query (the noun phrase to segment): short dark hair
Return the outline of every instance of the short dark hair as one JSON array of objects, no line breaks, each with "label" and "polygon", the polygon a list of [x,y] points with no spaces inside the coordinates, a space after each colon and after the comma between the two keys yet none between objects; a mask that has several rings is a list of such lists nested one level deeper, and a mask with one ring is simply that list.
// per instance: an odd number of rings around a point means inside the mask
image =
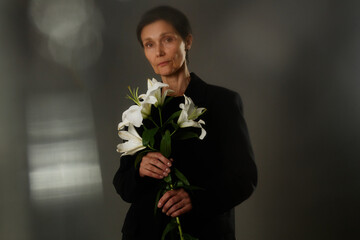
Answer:
[{"label": "short dark hair", "polygon": [[143,44],[141,38],[141,34],[142,30],[145,26],[154,22],[158,20],[163,20],[171,24],[180,35],[185,42],[187,36],[192,33],[192,30],[189,22],[185,14],[178,10],[172,7],[168,6],[158,6],[148,11],[143,14],[141,19],[137,26],[136,32],[138,40],[143,48]]}]

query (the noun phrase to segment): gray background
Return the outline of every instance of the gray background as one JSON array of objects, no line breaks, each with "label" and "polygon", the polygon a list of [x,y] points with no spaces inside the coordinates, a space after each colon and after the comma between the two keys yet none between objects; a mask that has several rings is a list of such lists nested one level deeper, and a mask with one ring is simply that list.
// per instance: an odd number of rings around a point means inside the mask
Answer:
[{"label": "gray background", "polygon": [[120,239],[123,220],[128,207],[115,192],[112,186],[112,178],[119,165],[119,155],[114,151],[119,141],[116,129],[122,113],[131,103],[125,99],[128,85],[140,87],[141,93],[146,90],[146,78],[155,77],[135,36],[136,25],[142,13],[154,6],[165,3],[178,8],[187,14],[194,30],[194,41],[190,56],[190,69],[209,83],[224,86],[239,92],[242,97],[259,173],[259,185],[252,197],[236,208],[236,224],[237,238],[250,240],[277,239],[358,239],[359,214],[360,104],[360,32],[359,1],[265,1],[234,1],[184,0],[180,1],[110,0],[95,1],[89,0],[1,0],[0,6],[0,240],[90,239]]}]

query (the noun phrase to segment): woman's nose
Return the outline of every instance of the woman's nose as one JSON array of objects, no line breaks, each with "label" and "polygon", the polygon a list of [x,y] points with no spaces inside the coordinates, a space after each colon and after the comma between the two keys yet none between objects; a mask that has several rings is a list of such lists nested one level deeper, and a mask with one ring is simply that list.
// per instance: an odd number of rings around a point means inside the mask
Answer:
[{"label": "woman's nose", "polygon": [[156,50],[156,56],[158,57],[163,56],[165,52],[164,51],[162,44],[158,44]]}]

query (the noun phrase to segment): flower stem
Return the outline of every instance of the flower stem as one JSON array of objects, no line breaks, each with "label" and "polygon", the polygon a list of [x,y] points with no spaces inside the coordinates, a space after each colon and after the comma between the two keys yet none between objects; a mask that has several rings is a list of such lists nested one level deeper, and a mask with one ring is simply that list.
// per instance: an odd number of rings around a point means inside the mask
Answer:
[{"label": "flower stem", "polygon": [[179,217],[176,217],[176,220],[178,227],[180,238],[180,240],[184,240],[182,230],[180,223]]},{"label": "flower stem", "polygon": [[169,135],[171,136],[176,133],[177,130],[176,129]]},{"label": "flower stem", "polygon": [[[182,229],[181,226],[179,217],[176,217],[176,222],[178,227],[180,238],[180,240],[184,240],[183,235]],[[173,190],[174,188],[172,183],[170,183],[170,189]]]},{"label": "flower stem", "polygon": [[157,127],[159,127],[154,120],[150,117],[148,119]]},{"label": "flower stem", "polygon": [[163,123],[162,120],[162,116],[160,107],[158,108],[160,121],[160,125],[162,128]]},{"label": "flower stem", "polygon": [[154,148],[149,145],[146,146],[149,148],[149,149],[157,152],[158,150]]}]

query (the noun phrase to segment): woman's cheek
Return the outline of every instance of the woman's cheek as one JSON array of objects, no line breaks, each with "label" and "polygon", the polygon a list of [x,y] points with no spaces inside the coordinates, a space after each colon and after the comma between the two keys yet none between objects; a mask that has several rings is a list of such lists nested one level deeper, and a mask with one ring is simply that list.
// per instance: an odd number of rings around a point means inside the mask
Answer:
[{"label": "woman's cheek", "polygon": [[154,71],[155,72],[157,73],[158,71],[158,67],[155,62],[154,60],[150,62],[152,63],[151,64]]}]

